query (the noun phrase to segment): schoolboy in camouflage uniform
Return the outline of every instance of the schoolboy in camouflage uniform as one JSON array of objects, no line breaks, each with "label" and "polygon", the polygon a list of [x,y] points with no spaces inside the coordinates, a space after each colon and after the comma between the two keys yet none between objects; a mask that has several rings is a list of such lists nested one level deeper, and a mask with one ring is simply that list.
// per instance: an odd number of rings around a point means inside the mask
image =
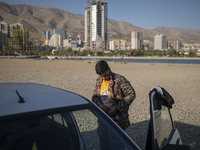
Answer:
[{"label": "schoolboy in camouflage uniform", "polygon": [[112,117],[115,122],[124,130],[130,125],[129,117],[128,112],[130,104],[132,103],[136,96],[134,88],[132,87],[130,83],[124,76],[117,74],[113,73],[107,63],[107,62],[102,60],[102,61],[97,62],[96,66],[95,67],[96,72],[99,76],[96,81],[96,86],[92,97],[92,101],[95,103],[104,111],[111,117]]}]

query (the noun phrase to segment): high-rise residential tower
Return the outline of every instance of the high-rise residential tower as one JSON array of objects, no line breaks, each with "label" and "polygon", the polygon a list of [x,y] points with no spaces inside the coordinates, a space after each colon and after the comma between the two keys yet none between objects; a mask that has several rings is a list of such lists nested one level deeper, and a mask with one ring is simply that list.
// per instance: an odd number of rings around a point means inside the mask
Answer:
[{"label": "high-rise residential tower", "polygon": [[85,46],[95,51],[98,51],[103,50],[108,48],[107,29],[107,3],[102,0],[93,0],[88,7],[85,8]]},{"label": "high-rise residential tower", "polygon": [[50,35],[50,31],[45,31],[45,38],[46,36],[45,40],[44,45],[49,45]]},{"label": "high-rise residential tower", "polygon": [[143,35],[143,33],[141,32],[134,31],[132,32],[131,33],[131,49],[142,50]]},{"label": "high-rise residential tower", "polygon": [[180,40],[176,40],[175,45],[174,43],[174,48],[178,51],[180,51],[181,50],[181,46],[182,44]]},{"label": "high-rise residential tower", "polygon": [[45,31],[46,40],[50,40],[50,31]]},{"label": "high-rise residential tower", "polygon": [[155,36],[154,37],[154,49],[157,50],[167,50],[167,46],[168,48],[167,43],[166,35],[162,34],[160,34]]}]

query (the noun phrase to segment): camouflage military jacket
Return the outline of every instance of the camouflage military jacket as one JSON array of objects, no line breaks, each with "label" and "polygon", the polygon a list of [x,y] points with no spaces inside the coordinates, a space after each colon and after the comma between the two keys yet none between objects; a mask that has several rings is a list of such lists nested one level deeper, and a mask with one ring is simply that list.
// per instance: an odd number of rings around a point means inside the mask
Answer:
[{"label": "camouflage military jacket", "polygon": [[[111,75],[109,83],[109,87],[108,89],[111,94],[112,100],[114,104],[115,105],[117,106],[117,110],[119,115],[119,120],[117,120],[113,119],[120,125],[123,126],[123,124],[129,123],[128,114],[128,110],[131,103],[132,103],[136,96],[134,88],[133,88],[128,80],[123,76],[111,72]],[[102,81],[102,79],[101,78],[97,78],[96,83],[96,87],[95,87],[92,99],[92,101],[98,105],[102,104],[102,102],[100,98],[100,89]]]}]

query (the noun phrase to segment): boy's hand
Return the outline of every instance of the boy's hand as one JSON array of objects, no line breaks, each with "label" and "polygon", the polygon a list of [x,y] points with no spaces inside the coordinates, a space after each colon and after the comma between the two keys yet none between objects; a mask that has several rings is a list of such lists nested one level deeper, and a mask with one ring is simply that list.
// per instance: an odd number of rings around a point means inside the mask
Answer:
[{"label": "boy's hand", "polygon": [[104,106],[106,105],[100,104],[99,106],[103,111],[107,113],[108,111],[108,107]]},{"label": "boy's hand", "polygon": [[108,111],[109,116],[111,116],[111,117],[116,115],[117,113],[117,108],[118,107],[115,106],[111,107]]}]

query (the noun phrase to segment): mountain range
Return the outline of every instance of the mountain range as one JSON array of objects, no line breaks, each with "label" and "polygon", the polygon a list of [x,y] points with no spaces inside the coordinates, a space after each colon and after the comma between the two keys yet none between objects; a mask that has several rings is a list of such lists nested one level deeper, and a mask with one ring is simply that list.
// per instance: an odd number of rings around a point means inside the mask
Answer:
[{"label": "mountain range", "polygon": [[[69,12],[53,8],[44,8],[26,5],[12,5],[0,2],[0,21],[4,21],[10,24],[17,23],[23,23],[25,28],[29,28],[30,34],[30,39],[35,43],[43,43],[45,39],[45,31],[48,30],[53,34],[53,29],[64,29],[67,31],[67,35],[74,37],[79,34],[84,38],[84,15],[78,14],[73,14]],[[172,42],[178,39],[182,42],[191,43],[200,42],[200,30],[196,30],[176,28],[164,27],[160,27],[150,30],[135,26],[127,22],[123,22],[117,21],[110,19],[108,19],[108,33],[109,37],[116,38],[124,38],[131,39],[131,31],[138,31],[143,32],[143,39],[153,41],[154,36],[158,34],[166,34],[168,42]],[[84,12],[84,7],[83,10]]]}]

